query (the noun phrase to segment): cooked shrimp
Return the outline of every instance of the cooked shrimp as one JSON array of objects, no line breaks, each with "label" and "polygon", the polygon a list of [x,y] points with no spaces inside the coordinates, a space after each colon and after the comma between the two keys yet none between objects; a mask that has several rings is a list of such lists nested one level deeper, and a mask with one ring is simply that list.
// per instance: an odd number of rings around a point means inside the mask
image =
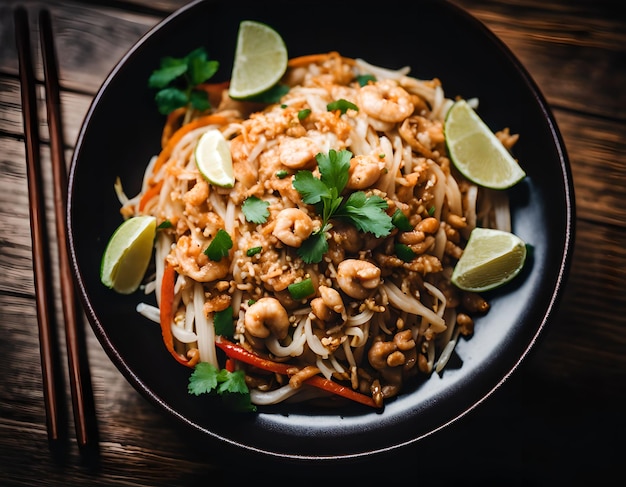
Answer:
[{"label": "cooked shrimp", "polygon": [[400,122],[412,115],[415,108],[411,100],[411,96],[405,89],[401,87],[394,80],[383,80],[362,87],[359,93],[359,106],[367,115],[385,122],[390,122],[395,123]]},{"label": "cooked shrimp", "polygon": [[180,270],[182,274],[187,276],[199,282],[208,282],[224,278],[228,274],[230,266],[229,260],[224,258],[217,262],[209,259],[204,253],[200,245],[189,236],[183,235],[178,240],[172,254],[168,256],[172,264]]},{"label": "cooked shrimp", "polygon": [[399,128],[399,132],[404,141],[409,144],[415,152],[429,158],[434,158],[433,151],[436,147],[444,142],[443,125],[440,121],[433,121],[421,116],[413,116],[406,119]]},{"label": "cooked shrimp", "polygon": [[372,155],[358,155],[350,160],[349,178],[346,187],[350,189],[361,190],[371,187],[380,177],[385,166],[385,163],[380,161],[380,159]]},{"label": "cooked shrimp", "polygon": [[380,282],[381,270],[374,264],[365,260],[351,259],[347,259],[339,264],[337,270],[337,281],[339,286],[347,295],[356,299],[363,299],[379,286]]},{"label": "cooked shrimp", "polygon": [[284,339],[287,335],[290,326],[289,319],[287,312],[280,302],[276,298],[264,297],[253,303],[246,312],[244,319],[244,323],[246,331],[256,338],[267,338],[272,333],[279,339]]},{"label": "cooked shrimp", "polygon": [[303,241],[307,239],[313,231],[314,227],[313,220],[302,210],[295,208],[287,208],[280,211],[276,217],[276,222],[272,234],[287,246],[294,247],[300,247]]},{"label": "cooked shrimp", "polygon": [[311,166],[315,161],[316,154],[320,152],[317,144],[310,137],[301,137],[295,138],[289,137],[285,137],[281,139],[279,146],[279,159],[282,164],[292,169],[302,169]]}]

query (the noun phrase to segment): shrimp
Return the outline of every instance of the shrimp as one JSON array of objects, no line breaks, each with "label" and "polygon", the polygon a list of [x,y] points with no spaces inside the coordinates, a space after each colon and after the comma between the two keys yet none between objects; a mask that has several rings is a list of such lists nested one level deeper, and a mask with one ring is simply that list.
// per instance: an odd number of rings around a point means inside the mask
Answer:
[{"label": "shrimp", "polygon": [[433,121],[421,116],[413,116],[404,120],[399,129],[400,135],[405,142],[408,143],[415,152],[431,159],[434,158],[433,151],[437,145],[441,145],[444,141],[443,126],[441,122],[437,121]]},{"label": "shrimp", "polygon": [[309,167],[314,164],[316,154],[320,152],[317,144],[310,137],[300,137],[296,138],[286,137],[281,139],[279,146],[279,159],[282,164],[292,169],[301,169]]},{"label": "shrimp", "polygon": [[287,208],[280,211],[276,217],[276,222],[272,234],[286,245],[293,247],[300,247],[304,241],[310,236],[314,229],[313,220],[302,210],[295,208]]},{"label": "shrimp", "polygon": [[349,296],[356,299],[363,299],[379,286],[380,282],[381,270],[374,264],[368,261],[355,259],[347,259],[339,264],[337,270],[337,281],[340,288]]},{"label": "shrimp", "polygon": [[373,118],[386,122],[397,123],[402,121],[409,117],[413,114],[415,107],[411,100],[411,96],[405,89],[401,87],[394,80],[383,80],[362,87],[359,94],[359,106],[366,114]]},{"label": "shrimp", "polygon": [[337,315],[341,315],[344,320],[347,318],[343,301],[338,291],[333,288],[332,288],[323,285],[319,286],[320,297],[313,299],[310,303],[314,314],[322,321],[330,321]]},{"label": "shrimp", "polygon": [[346,187],[350,189],[361,190],[371,187],[380,177],[385,166],[385,163],[380,161],[379,159],[372,155],[358,155],[350,160],[349,178]]},{"label": "shrimp", "polygon": [[209,259],[204,253],[199,245],[189,236],[183,235],[178,240],[174,249],[173,254],[168,255],[168,260],[183,274],[199,282],[209,282],[226,277],[229,271],[230,265],[229,260],[224,258],[217,262]]},{"label": "shrimp", "polygon": [[286,310],[276,298],[264,297],[253,303],[246,312],[244,319],[244,324],[246,331],[256,338],[267,338],[272,333],[279,339],[283,339],[287,336],[290,325],[289,318]]}]

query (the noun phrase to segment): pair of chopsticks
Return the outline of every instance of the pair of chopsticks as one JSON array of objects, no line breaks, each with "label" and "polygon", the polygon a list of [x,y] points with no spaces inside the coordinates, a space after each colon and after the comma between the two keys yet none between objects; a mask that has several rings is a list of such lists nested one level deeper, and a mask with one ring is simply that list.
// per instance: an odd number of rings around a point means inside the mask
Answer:
[{"label": "pair of chopsticks", "polygon": [[[45,215],[40,150],[39,125],[36,94],[36,85],[30,41],[30,26],[26,9],[18,6],[14,13],[16,43],[18,51],[19,70],[25,138],[32,246],[43,383],[49,445],[55,449],[65,442],[66,436],[63,426],[63,409],[60,394],[57,352],[53,339],[54,335],[52,315],[53,306],[47,265],[47,243],[45,239]],[[57,58],[54,45],[51,16],[47,10],[42,10],[39,16],[40,43],[43,61],[46,99],[47,121],[49,127],[55,214],[58,251],[61,298],[64,317],[68,366],[77,443],[81,453],[96,446],[95,415],[88,370],[81,347],[78,323],[80,311],[76,298],[67,245],[67,230],[65,222],[67,195],[67,172],[64,154]]]}]

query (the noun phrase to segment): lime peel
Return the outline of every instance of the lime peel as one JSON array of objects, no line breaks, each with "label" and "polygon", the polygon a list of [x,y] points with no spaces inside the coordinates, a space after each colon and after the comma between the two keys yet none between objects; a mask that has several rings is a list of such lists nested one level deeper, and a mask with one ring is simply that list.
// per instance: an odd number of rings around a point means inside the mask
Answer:
[{"label": "lime peel", "polygon": [[525,263],[527,251],[526,244],[521,238],[510,232],[496,229],[476,227],[471,233],[466,246],[452,273],[451,282],[461,290],[476,292],[484,292],[501,286],[509,282],[520,273]]},{"label": "lime peel", "polygon": [[526,174],[517,161],[469,104],[464,100],[459,100],[452,105],[446,116],[444,127],[445,140],[450,158],[461,174],[474,183],[488,188],[500,190],[512,187],[524,178]]},{"label": "lime peel", "polygon": [[233,188],[235,181],[233,163],[229,144],[219,129],[211,129],[204,133],[200,138],[197,144],[194,152],[194,156],[197,168],[206,180],[215,185],[226,188]]},{"label": "lime peel", "polygon": [[156,217],[143,215],[130,218],[121,223],[109,239],[101,260],[100,273],[101,282],[107,287],[121,294],[130,294],[137,290],[143,279],[151,258],[156,234]]},{"label": "lime peel", "polygon": [[288,55],[286,45],[279,33],[265,23],[249,20],[240,22],[229,90],[229,96],[234,99],[247,99],[258,95],[268,90],[278,83],[286,71],[288,62]]}]

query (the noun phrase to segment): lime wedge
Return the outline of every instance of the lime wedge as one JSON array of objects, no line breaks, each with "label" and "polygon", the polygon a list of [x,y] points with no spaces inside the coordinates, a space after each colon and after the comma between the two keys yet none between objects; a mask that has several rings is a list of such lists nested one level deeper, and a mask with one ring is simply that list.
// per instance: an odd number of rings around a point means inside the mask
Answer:
[{"label": "lime wedge", "polygon": [[276,84],[284,74],[287,68],[288,57],[287,50],[284,40],[274,29],[263,23],[247,20],[240,23],[229,90],[230,97],[234,99],[246,99],[265,92]]},{"label": "lime wedge", "polygon": [[202,135],[196,146],[194,154],[195,159],[198,169],[205,179],[217,186],[228,188],[233,187],[235,181],[232,158],[229,145],[220,131],[216,129],[211,129]]},{"label": "lime wedge", "polygon": [[143,279],[152,255],[153,245],[156,232],[156,218],[152,216],[137,216],[124,221],[115,231],[107,244],[101,261],[100,274],[101,281],[105,286],[114,290],[121,294],[131,294],[137,289]]},{"label": "lime wedge", "polygon": [[467,178],[477,184],[492,189],[506,189],[514,185],[527,175],[509,152],[485,123],[465,100],[461,100],[454,103],[446,115],[444,130],[446,142],[450,158],[457,169]]},{"label": "lime wedge", "polygon": [[513,233],[500,230],[476,227],[471,233],[466,246],[461,257],[454,268],[451,280],[453,284],[462,290],[480,292],[493,289],[511,281],[522,269],[525,261],[527,252],[525,242]]}]

